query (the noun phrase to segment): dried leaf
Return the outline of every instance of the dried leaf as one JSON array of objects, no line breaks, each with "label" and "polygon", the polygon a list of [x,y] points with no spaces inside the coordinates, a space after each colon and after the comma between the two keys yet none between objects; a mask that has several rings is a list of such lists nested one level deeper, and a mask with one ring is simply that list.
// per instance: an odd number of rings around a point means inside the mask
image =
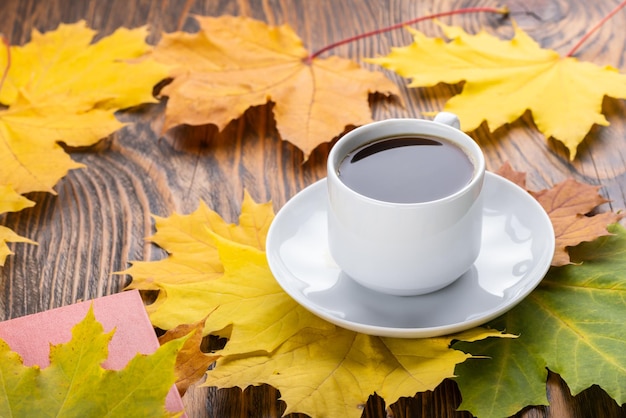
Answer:
[{"label": "dried leaf", "polygon": [[9,242],[17,243],[18,242],[23,243],[36,244],[35,242],[19,235],[14,232],[10,229],[6,227],[0,225],[0,266],[4,266],[5,261],[7,256],[14,254],[10,249],[7,244]]},{"label": "dried leaf", "polygon": [[499,175],[511,181],[522,188],[526,189],[526,178],[527,176],[525,172],[521,172],[515,171],[512,167],[509,162],[506,162],[495,172]]},{"label": "dried leaf", "polygon": [[63,98],[59,98],[60,102],[29,103],[22,96],[8,109],[0,112],[0,182],[10,185],[20,194],[36,191],[55,193],[53,187],[69,170],[83,167],[81,164],[74,162],[58,143],[63,142],[71,146],[87,146],[95,143],[123,126],[110,112],[99,109],[90,109],[86,106],[78,107],[63,103]]},{"label": "dried leaf", "polygon": [[398,87],[381,73],[367,71],[352,61],[337,57],[307,61],[307,52],[293,30],[287,25],[273,27],[259,21],[242,17],[222,16],[217,18],[195,16],[201,26],[198,34],[178,33],[166,34],[155,49],[154,56],[158,61],[177,67],[172,71],[173,82],[162,90],[161,94],[169,97],[164,130],[182,124],[199,125],[213,123],[221,130],[232,120],[238,118],[250,107],[272,102],[277,128],[282,138],[292,143],[302,150],[306,159],[314,148],[342,133],[348,125],[361,125],[372,121],[368,100],[368,95],[375,92],[398,95]]},{"label": "dried leaf", "polygon": [[26,208],[34,206],[36,203],[19,194],[10,186],[4,185],[0,185],[0,214],[11,212],[16,212]]},{"label": "dried leaf", "polygon": [[[217,234],[238,243],[249,245],[260,250],[264,250],[267,231],[274,217],[271,203],[256,204],[247,192],[245,192],[238,225],[228,224],[215,212],[208,208],[204,202],[200,202],[198,209],[189,215],[174,214],[167,218],[155,217],[156,232],[149,240],[165,250],[170,254],[166,259],[148,262],[134,261],[132,267],[121,273],[133,275],[133,280],[128,288],[147,290],[157,290],[162,288],[161,284],[177,284],[201,282],[219,277],[223,274],[223,269],[212,234]],[[196,322],[207,315],[207,310],[187,321],[175,322],[179,324]],[[160,326],[164,329],[169,329],[169,326]]]},{"label": "dried leaf", "polygon": [[[549,189],[536,192],[529,191],[538,201],[546,211],[551,219],[555,234],[555,253],[551,264],[556,267],[571,263],[568,248],[587,241],[592,241],[602,236],[610,235],[606,227],[619,221],[624,215],[612,212],[608,212],[587,216],[598,206],[607,202],[598,192],[601,187],[584,184],[569,178]],[[497,173],[518,183],[521,187],[525,187],[524,173],[515,172],[507,162]]]},{"label": "dried leaf", "polygon": [[188,388],[203,377],[211,364],[221,356],[217,355],[207,354],[201,350],[201,344],[203,339],[202,335],[206,318],[194,324],[182,324],[168,331],[159,338],[159,343],[162,345],[170,341],[189,335],[184,344],[178,353],[175,367],[177,378],[176,385],[180,395],[184,395]]},{"label": "dried leaf", "polygon": [[577,148],[594,124],[605,126],[609,124],[601,112],[604,96],[626,99],[626,76],[611,66],[601,67],[569,57],[562,57],[555,51],[542,48],[520,28],[514,25],[515,37],[510,40],[501,40],[483,31],[475,35],[468,34],[460,28],[439,24],[449,42],[439,38],[429,38],[417,30],[410,29],[415,41],[409,47],[394,48],[388,56],[369,60],[411,79],[410,87],[422,87],[433,86],[441,82],[453,84],[465,81],[461,93],[453,97],[446,103],[444,110],[458,115],[465,131],[476,130],[484,121],[492,131],[507,123],[512,123],[530,109],[536,126],[547,137],[552,137],[564,143],[569,150],[571,159],[575,158]]},{"label": "dried leaf", "polygon": [[[124,272],[134,277],[128,288],[159,290],[156,301],[146,307],[153,325],[166,330],[174,328],[179,325],[197,322],[215,310],[207,321],[204,334],[220,332],[234,325],[225,353],[260,351],[271,351],[302,327],[329,328],[329,324],[308,312],[282,291],[269,270],[264,252],[266,235],[274,216],[271,203],[258,204],[245,192],[239,225],[228,224],[218,215],[202,203],[194,213],[157,219],[157,231],[152,240],[170,252],[169,258],[154,262],[134,262],[132,267]],[[282,326],[286,322],[291,326]]]},{"label": "dried leaf", "polygon": [[580,183],[572,179],[568,179],[556,185],[550,189],[532,193],[548,213],[553,224],[556,238],[556,249],[552,265],[559,266],[571,263],[566,247],[572,247],[586,241],[592,241],[601,236],[610,235],[606,227],[616,222],[623,216],[612,212],[601,213],[590,216],[584,216],[600,204],[607,202],[598,192],[601,186],[591,186]]}]

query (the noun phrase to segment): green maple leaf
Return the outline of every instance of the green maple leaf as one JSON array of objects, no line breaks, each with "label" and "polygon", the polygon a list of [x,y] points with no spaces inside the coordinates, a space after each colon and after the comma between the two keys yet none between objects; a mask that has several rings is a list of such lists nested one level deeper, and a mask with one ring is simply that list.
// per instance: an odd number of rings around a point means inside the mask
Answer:
[{"label": "green maple leaf", "polygon": [[6,342],[0,341],[0,416],[23,417],[71,416],[76,417],[159,417],[178,416],[165,410],[165,398],[175,381],[174,366],[177,354],[186,338],[172,341],[162,346],[152,355],[136,355],[123,370],[104,370],[100,365],[108,356],[108,344],[114,332],[104,333],[102,325],[96,320],[91,308],[85,318],[73,328],[71,341],[50,347],[50,366],[42,370],[39,366],[26,367],[18,354],[12,351]]},{"label": "green maple leaf", "polygon": [[595,384],[599,385],[620,405],[626,402],[626,231],[621,225],[613,225],[609,230],[616,235],[599,238],[592,242],[582,244],[570,250],[573,259],[585,259],[584,263],[551,269],[538,288],[514,309],[494,321],[489,325],[520,336],[514,341],[504,339],[480,341],[472,344],[456,343],[454,348],[471,350],[472,354],[489,356],[491,360],[471,360],[459,365],[455,371],[460,376],[457,380],[464,399],[459,409],[468,410],[481,418],[510,416],[528,405],[548,404],[545,387],[548,369],[560,374],[575,395]]}]

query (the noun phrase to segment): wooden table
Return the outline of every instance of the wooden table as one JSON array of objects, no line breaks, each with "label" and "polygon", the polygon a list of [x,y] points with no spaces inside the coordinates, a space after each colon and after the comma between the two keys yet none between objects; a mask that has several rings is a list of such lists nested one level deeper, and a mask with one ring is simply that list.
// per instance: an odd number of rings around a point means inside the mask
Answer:
[{"label": "wooden table", "polygon": [[[126,268],[131,260],[152,260],[164,257],[164,252],[143,240],[153,232],[150,214],[167,216],[173,212],[188,213],[195,210],[201,198],[231,222],[236,220],[245,187],[256,201],[273,200],[275,211],[300,190],[323,176],[330,143],[319,146],[304,165],[302,152],[278,138],[270,105],[251,109],[217,136],[215,126],[185,127],[161,136],[159,128],[165,105],[148,105],[119,115],[121,119],[134,123],[93,147],[72,151],[72,158],[88,167],[70,172],[55,188],[59,195],[36,193],[28,196],[37,203],[34,208],[0,217],[0,223],[38,242],[40,246],[14,245],[15,253],[0,270],[0,321],[121,291],[131,278],[112,274]],[[312,51],[337,40],[426,14],[472,6],[508,6],[512,18],[540,44],[565,54],[586,31],[618,4],[618,0],[591,2],[584,0],[375,0],[199,0],[195,1],[175,0],[3,0],[0,9],[0,29],[14,45],[28,42],[32,30],[51,31],[60,23],[83,19],[102,36],[112,33],[116,28],[150,25],[149,43],[157,43],[161,32],[198,29],[190,15],[245,15],[274,24],[289,23]],[[483,126],[472,134],[483,148],[491,171],[509,160],[515,169],[528,172],[529,187],[541,190],[569,177],[583,182],[603,185],[602,193],[612,202],[600,209],[625,209],[626,197],[626,102],[606,97],[602,106],[611,126],[594,128],[581,146],[576,161],[570,162],[563,146],[538,134],[529,114],[490,135]],[[278,417],[284,408],[275,389],[263,386],[239,390],[191,389],[184,398],[190,417]],[[530,407],[517,414],[524,417],[625,417],[626,408],[620,408],[597,386],[573,398],[564,382],[553,373],[547,382],[551,407]],[[461,398],[454,381],[445,381],[433,392],[402,400],[385,412],[384,401],[373,395],[363,411],[365,417],[439,417],[470,416],[454,411]],[[603,65],[607,63],[626,72],[626,8],[589,39],[577,53],[578,58]],[[445,100],[460,88],[442,85],[431,89],[401,89],[407,108],[386,104],[374,104],[373,118],[422,117],[421,112],[442,109]],[[406,45],[412,40],[406,31],[398,30],[336,48],[333,54],[354,59],[388,53],[391,46]],[[482,27],[505,38],[512,34],[510,23],[498,15],[472,14],[443,19],[473,32]],[[423,22],[418,28],[435,35],[433,22]],[[401,87],[404,81],[392,74]]]}]

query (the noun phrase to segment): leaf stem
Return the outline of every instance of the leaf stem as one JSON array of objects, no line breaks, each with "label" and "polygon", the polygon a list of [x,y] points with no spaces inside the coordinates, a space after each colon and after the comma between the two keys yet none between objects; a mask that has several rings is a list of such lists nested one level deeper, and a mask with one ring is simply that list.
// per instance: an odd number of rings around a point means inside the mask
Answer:
[{"label": "leaf stem", "polygon": [[11,66],[11,57],[10,44],[8,40],[4,35],[0,34],[0,38],[5,46],[7,53],[7,63],[0,80],[0,93],[2,90],[2,88],[6,79],[8,75],[9,70]]},{"label": "leaf stem", "polygon": [[621,9],[626,6],[626,0],[624,0],[618,5],[609,13],[603,18],[584,35],[565,56],[567,57],[571,57],[587,39],[607,21],[615,15]]},{"label": "leaf stem", "polygon": [[466,8],[443,12],[433,14],[416,18],[393,25],[357,35],[332,43],[314,52],[304,59],[306,63],[310,64],[312,60],[316,58],[323,53],[336,47],[362,39],[380,34],[386,32],[394,30],[423,21],[460,14],[477,13],[481,12],[502,14],[506,16],[509,12],[507,8],[475,7],[469,7],[471,8]]}]

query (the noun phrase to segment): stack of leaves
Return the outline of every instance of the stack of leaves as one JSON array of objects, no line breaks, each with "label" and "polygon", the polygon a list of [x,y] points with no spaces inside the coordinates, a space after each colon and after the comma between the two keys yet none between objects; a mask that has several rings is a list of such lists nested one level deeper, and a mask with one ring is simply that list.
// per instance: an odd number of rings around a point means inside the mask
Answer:
[{"label": "stack of leaves", "polygon": [[[459,375],[465,401],[462,407],[484,416],[498,416],[504,411],[510,414],[529,404],[545,403],[546,365],[568,377],[594,365],[603,357],[603,364],[624,364],[621,348],[625,342],[615,342],[616,346],[597,347],[599,355],[575,362],[559,361],[559,368],[540,348],[551,345],[556,334],[566,336],[569,325],[583,326],[584,316],[573,315],[570,308],[582,306],[594,310],[598,298],[612,307],[605,312],[610,326],[587,324],[588,330],[577,329],[583,342],[568,341],[573,350],[586,343],[588,337],[598,341],[624,332],[619,276],[598,280],[553,269],[542,286],[515,310],[490,324],[492,330],[503,329],[521,336],[517,339],[485,338],[512,336],[479,328],[455,335],[425,339],[396,339],[369,336],[338,328],[312,315],[284,293],[272,276],[265,257],[265,239],[273,214],[269,204],[255,204],[246,193],[238,225],[227,224],[203,203],[191,214],[156,219],[157,233],[150,239],[169,253],[167,259],[151,262],[136,262],[125,272],[134,276],[130,288],[159,291],[156,302],[147,306],[152,323],[176,337],[194,326],[204,326],[204,333],[229,337],[225,348],[212,355],[203,355],[198,348],[184,367],[187,374],[197,376],[217,357],[216,367],[209,372],[206,384],[220,387],[245,386],[266,383],[279,389],[289,412],[303,412],[313,416],[361,416],[355,405],[363,404],[374,391],[391,403],[401,397],[432,389],[445,378]],[[548,211],[555,226],[559,251],[552,264],[569,264],[567,247],[608,234],[605,226],[621,218],[615,213],[583,216],[603,202],[596,188],[568,180],[551,189],[533,193]],[[505,386],[528,372],[524,393],[530,394],[528,399],[499,396],[502,390],[520,391]],[[594,373],[574,381],[576,387],[598,383],[609,390],[616,386]],[[493,358],[488,367],[476,360],[465,367],[456,366],[472,356],[465,353],[488,354]],[[481,377],[490,378],[499,371],[497,390],[483,391],[479,388],[493,388],[493,383],[470,384]],[[523,173],[516,173],[507,165],[499,172],[523,185]],[[618,249],[626,231],[613,226],[619,237],[609,237]],[[609,378],[619,381],[626,376],[618,367]],[[510,357],[523,352],[529,365]],[[543,324],[552,321],[551,329],[543,333]],[[492,412],[487,411],[480,405],[493,405]],[[573,272],[585,265],[571,267]],[[577,250],[578,258],[586,252]],[[612,392],[617,400],[621,394]],[[181,324],[196,324],[180,328]]]},{"label": "stack of leaves", "polygon": [[[125,272],[134,276],[130,288],[159,291],[156,303],[147,306],[153,325],[163,329],[175,329],[178,325],[206,321],[204,332],[229,337],[226,347],[215,354],[220,357],[207,379],[206,385],[225,387],[256,385],[266,383],[277,387],[287,405],[286,413],[303,412],[313,416],[361,416],[357,405],[364,404],[370,394],[376,392],[392,403],[402,396],[412,396],[417,392],[434,389],[443,379],[454,376],[454,366],[472,356],[449,347],[454,340],[473,341],[493,336],[506,336],[497,331],[478,328],[460,334],[428,339],[403,339],[376,337],[341,329],[315,316],[298,304],[281,289],[269,270],[264,249],[267,230],[274,216],[270,204],[256,204],[246,194],[238,225],[227,224],[204,204],[188,216],[175,214],[168,218],[156,218],[157,231],[151,240],[168,251],[170,257],[156,262],[136,262]],[[184,366],[186,370],[206,369],[207,357],[200,354],[197,346],[196,367]]]},{"label": "stack of leaves", "polygon": [[[167,76],[167,68],[149,59],[137,60],[151,49],[144,41],[148,29],[121,29],[91,45],[95,32],[81,22],[75,24],[60,25],[57,30],[43,34],[33,30],[31,42],[21,47],[7,45],[6,51],[0,51],[0,69],[5,69],[0,85],[0,145],[0,214],[20,210],[35,204],[21,195],[38,191],[54,193],[53,187],[69,170],[81,167],[66,154],[60,143],[73,147],[90,146],[124,126],[114,116],[115,111],[147,102],[154,102],[152,87]],[[11,253],[5,242],[31,242],[0,225],[0,265],[4,265],[5,257]]]}]

